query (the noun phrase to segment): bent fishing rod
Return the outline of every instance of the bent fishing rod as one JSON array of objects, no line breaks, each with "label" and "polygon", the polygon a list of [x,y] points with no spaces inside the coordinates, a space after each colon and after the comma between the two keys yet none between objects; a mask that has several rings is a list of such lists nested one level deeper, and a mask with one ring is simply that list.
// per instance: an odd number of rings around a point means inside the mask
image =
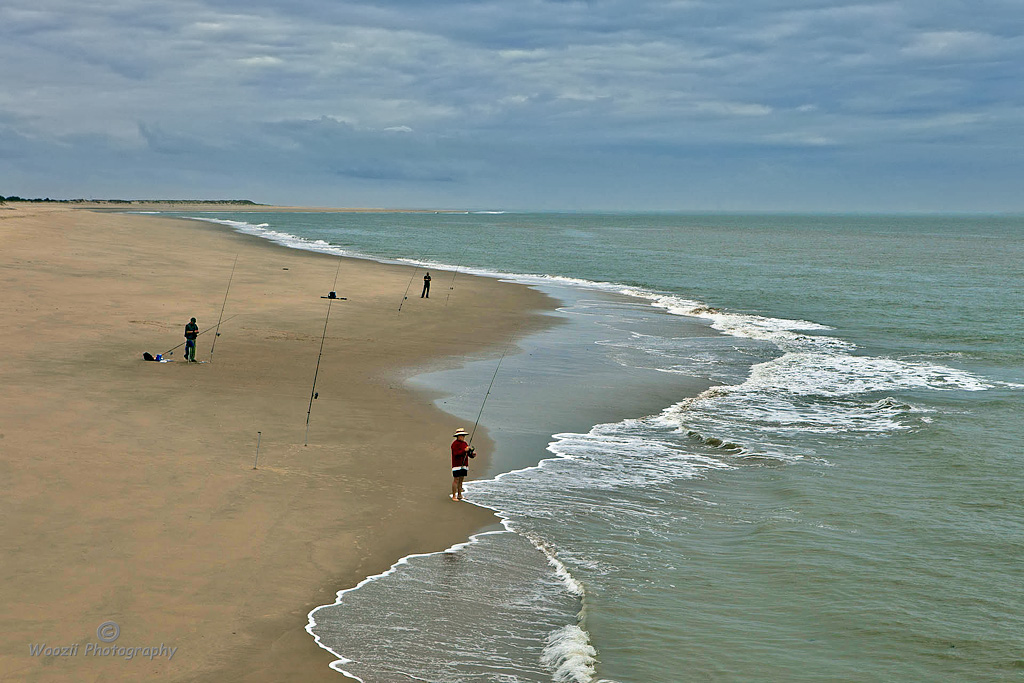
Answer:
[{"label": "bent fishing rod", "polygon": [[209,361],[212,363],[214,351],[217,339],[220,336],[219,329],[223,316],[230,288],[238,258],[238,254],[236,254],[229,278],[217,325],[217,332],[215,335],[211,349]]},{"label": "bent fishing rod", "polygon": [[[331,305],[335,299],[328,297],[328,305],[324,328],[313,381],[307,414],[305,433],[304,446],[308,446],[308,435],[312,405],[313,401],[318,395],[315,390],[328,325],[331,308]],[[331,292],[335,292],[342,261],[340,257],[333,286]]]},{"label": "bent fishing rod", "polygon": [[[171,355],[173,351],[184,345],[188,340],[180,343],[162,354],[160,355],[166,356]],[[197,337],[207,332],[220,327],[220,320],[217,325],[209,327],[202,331],[197,333]],[[229,321],[241,314],[235,314],[222,321],[225,322]]]},{"label": "bent fishing rod", "polygon": [[481,404],[479,412],[468,440],[468,444],[471,445],[481,418],[483,411],[501,365],[522,323],[520,322],[511,335],[496,366],[487,389],[485,396]]}]

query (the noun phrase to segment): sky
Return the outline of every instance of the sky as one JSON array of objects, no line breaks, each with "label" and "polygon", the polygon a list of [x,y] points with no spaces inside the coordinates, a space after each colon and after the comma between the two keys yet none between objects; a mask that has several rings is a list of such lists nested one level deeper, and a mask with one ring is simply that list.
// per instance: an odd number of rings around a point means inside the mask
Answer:
[{"label": "sky", "polygon": [[271,204],[352,207],[635,211],[1024,212],[1024,0],[578,0],[390,0],[5,0],[0,8],[0,195],[63,198],[247,199]]}]

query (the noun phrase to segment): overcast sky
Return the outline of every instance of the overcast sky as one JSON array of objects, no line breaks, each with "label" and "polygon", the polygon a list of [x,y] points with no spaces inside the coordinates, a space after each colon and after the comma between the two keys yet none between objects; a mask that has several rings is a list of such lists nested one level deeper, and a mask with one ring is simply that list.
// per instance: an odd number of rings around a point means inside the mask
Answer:
[{"label": "overcast sky", "polygon": [[0,194],[68,198],[237,198],[291,205],[580,210],[1024,211],[1024,0],[918,0],[846,2],[842,0],[424,0],[361,2],[332,0],[5,0],[0,8]]}]

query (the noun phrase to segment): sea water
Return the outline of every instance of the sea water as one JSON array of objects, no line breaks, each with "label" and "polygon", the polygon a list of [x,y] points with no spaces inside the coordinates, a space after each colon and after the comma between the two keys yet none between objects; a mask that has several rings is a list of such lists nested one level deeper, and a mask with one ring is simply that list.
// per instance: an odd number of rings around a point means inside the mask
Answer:
[{"label": "sea water", "polygon": [[701,215],[472,213],[458,214],[188,213],[295,247],[415,264],[433,272],[433,304],[457,311],[459,273],[491,274],[534,286],[558,298],[560,326],[518,340],[498,368],[498,354],[470,360],[459,370],[420,376],[413,383],[445,391],[441,406],[466,424],[474,420],[489,382],[494,381],[481,422],[496,442],[490,473],[467,486],[469,500],[496,510],[504,522],[443,553],[409,557],[312,613],[309,631],[339,658],[334,667],[364,681],[551,681],[641,683],[685,681],[1004,681],[1024,678],[1024,420],[1023,322],[1024,218],[1011,216]]}]

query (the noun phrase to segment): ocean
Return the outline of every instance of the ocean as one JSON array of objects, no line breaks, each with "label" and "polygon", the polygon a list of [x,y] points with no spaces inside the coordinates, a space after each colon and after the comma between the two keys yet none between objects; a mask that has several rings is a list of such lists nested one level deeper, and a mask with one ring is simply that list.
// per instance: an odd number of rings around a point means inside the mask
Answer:
[{"label": "ocean", "polygon": [[311,613],[308,630],[339,659],[332,667],[361,681],[644,683],[696,681],[1003,681],[1024,679],[1024,319],[1024,216],[733,215],[529,213],[217,213],[171,214],[213,221],[290,246],[407,264],[432,272],[434,305],[458,308],[459,278],[469,272],[524,283],[558,299],[560,326],[512,340],[503,360],[498,352],[470,359],[459,369],[420,375],[412,383],[444,393],[438,404],[469,427],[493,381],[480,422],[496,442],[489,471],[467,485],[469,501],[496,510],[503,522],[444,552],[407,558]]}]

